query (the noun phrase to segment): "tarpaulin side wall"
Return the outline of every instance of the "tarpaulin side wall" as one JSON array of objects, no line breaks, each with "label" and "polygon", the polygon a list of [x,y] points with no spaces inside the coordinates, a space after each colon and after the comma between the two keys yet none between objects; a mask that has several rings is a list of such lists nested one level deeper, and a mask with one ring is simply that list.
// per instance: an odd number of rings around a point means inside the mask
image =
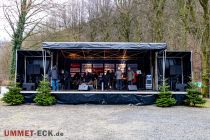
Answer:
[{"label": "tarpaulin side wall", "polygon": [[[157,97],[157,94],[139,95],[141,94],[88,94],[80,94],[82,93],[76,94],[57,93],[55,94],[54,92],[53,96],[55,96],[57,103],[62,104],[130,104],[145,105],[149,105],[154,104],[155,101]],[[177,105],[183,104],[186,97],[186,95],[184,94],[173,94],[173,96],[177,101]],[[24,93],[25,101],[27,103],[33,103],[33,100],[35,96],[35,93]]]}]

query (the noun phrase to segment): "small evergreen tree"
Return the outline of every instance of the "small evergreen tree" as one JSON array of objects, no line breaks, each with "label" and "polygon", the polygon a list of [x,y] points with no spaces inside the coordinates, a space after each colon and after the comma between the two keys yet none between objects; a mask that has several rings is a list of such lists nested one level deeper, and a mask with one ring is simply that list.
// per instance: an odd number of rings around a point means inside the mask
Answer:
[{"label": "small evergreen tree", "polygon": [[173,97],[172,99],[172,94],[169,90],[170,87],[169,87],[165,82],[163,86],[160,86],[160,93],[158,94],[158,98],[155,103],[157,103],[155,104],[159,107],[167,107],[172,106],[176,104],[176,101]]},{"label": "small evergreen tree", "polygon": [[14,83],[10,85],[9,88],[9,92],[8,92],[5,94],[4,95],[2,99],[5,103],[12,105],[19,105],[24,103],[24,97],[21,93],[20,95],[21,88],[19,87],[19,83]]},{"label": "small evergreen tree", "polygon": [[199,90],[197,86],[195,84],[191,83],[190,83],[187,90],[187,99],[185,101],[187,105],[192,106],[196,106],[198,104],[203,104],[207,101],[203,99],[202,94]]},{"label": "small evergreen tree", "polygon": [[51,90],[49,83],[47,80],[43,80],[41,81],[40,81],[39,85],[36,91],[38,92],[35,97],[34,100],[34,101],[36,104],[45,106],[52,105],[56,103],[56,100],[54,96],[52,96],[50,92]]}]

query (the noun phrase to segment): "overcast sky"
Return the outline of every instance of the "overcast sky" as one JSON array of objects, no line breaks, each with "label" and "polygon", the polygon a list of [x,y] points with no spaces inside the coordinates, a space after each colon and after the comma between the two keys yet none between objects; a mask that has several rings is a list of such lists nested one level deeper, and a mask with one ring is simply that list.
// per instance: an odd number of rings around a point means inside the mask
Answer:
[{"label": "overcast sky", "polygon": [[[7,29],[11,34],[11,30],[9,25],[7,21],[4,16],[3,9],[3,5],[10,6],[16,6],[11,2],[15,0],[0,0],[0,41],[7,41],[11,40],[10,36],[9,35],[6,31]],[[60,3],[62,3],[68,1],[68,0],[51,0],[51,2]],[[69,0],[70,1],[72,0]]]},{"label": "overcast sky", "polygon": [[5,29],[10,30],[9,26],[4,16],[3,11],[3,4],[5,4],[9,5],[9,1],[0,0],[0,41],[9,40],[10,40],[10,38],[8,34],[7,33],[4,28],[7,28]]}]

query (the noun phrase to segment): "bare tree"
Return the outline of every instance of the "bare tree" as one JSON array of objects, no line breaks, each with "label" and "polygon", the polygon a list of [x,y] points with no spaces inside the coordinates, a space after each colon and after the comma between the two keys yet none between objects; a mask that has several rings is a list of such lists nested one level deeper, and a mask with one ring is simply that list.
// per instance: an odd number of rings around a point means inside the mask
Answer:
[{"label": "bare tree", "polygon": [[119,37],[123,36],[124,40],[129,42],[131,38],[130,35],[131,37],[131,28],[132,22],[133,22],[135,17],[134,14],[134,10],[137,9],[137,4],[135,0],[115,0],[116,9],[116,13],[118,13],[116,20],[116,22],[118,29],[119,33]]},{"label": "bare tree", "polygon": [[9,47],[9,43],[6,42],[1,45],[0,46],[1,51],[0,52],[1,59],[0,60],[0,86],[1,84],[1,80],[3,84],[5,82],[8,80],[8,76],[9,72],[8,74],[8,68],[7,70],[9,63],[8,59],[10,58],[10,51],[11,51]]},{"label": "bare tree", "polygon": [[[181,43],[182,47],[185,49],[187,48],[187,44],[188,40],[187,39],[188,35],[193,34],[191,35],[195,35],[197,31],[196,23],[195,6],[195,1],[193,0],[177,0],[178,10],[178,19],[180,19],[180,25],[181,23],[180,29]],[[179,20],[178,21],[179,23]]]},{"label": "bare tree", "polygon": [[202,57],[202,81],[205,86],[202,88],[204,94],[207,98],[209,91],[208,85],[209,83],[208,73],[210,73],[210,66],[208,65],[210,60],[209,60],[210,58],[208,52],[209,52],[210,40],[210,21],[209,14],[210,16],[209,9],[209,0],[199,0],[201,7],[202,5],[203,11],[203,28],[202,41],[201,45]]},{"label": "bare tree", "polygon": [[[45,16],[37,16],[39,14],[46,8],[46,4],[45,6],[46,0],[39,1],[37,0],[14,0],[13,3],[15,6],[16,7],[10,6],[4,6],[4,15],[8,22],[12,30],[12,35],[11,33],[12,41],[12,53],[11,58],[12,56],[10,67],[10,79],[14,79],[16,62],[15,64],[16,58],[16,50],[20,49],[24,40],[30,36],[36,34],[35,29],[43,19]],[[36,18],[33,17],[35,17],[36,15]]]},{"label": "bare tree", "polygon": [[101,0],[100,4],[99,5],[99,19],[98,17],[99,24],[100,28],[101,26],[100,30],[102,38],[101,40],[104,41],[111,41],[112,37],[111,38],[112,34],[113,18],[113,5],[111,1],[112,0]]},{"label": "bare tree", "polygon": [[87,29],[88,33],[87,37],[90,38],[87,40],[92,41],[96,41],[98,33],[99,33],[98,30],[99,24],[98,26],[99,22],[98,20],[99,18],[99,1],[101,0],[89,0],[87,4],[88,18],[88,24]]},{"label": "bare tree", "polygon": [[[42,33],[29,38],[29,44],[35,42],[30,42],[31,39],[36,42],[51,41],[135,41],[158,42],[163,41],[168,43],[168,50],[178,50],[176,49],[187,50],[193,50],[193,51],[197,57],[198,63],[196,60],[193,70],[196,69],[197,79],[195,80],[200,80],[201,74],[200,75],[201,68],[200,64],[201,50],[202,48],[202,58],[203,68],[209,66],[209,47],[210,48],[207,40],[209,40],[208,30],[209,26],[207,21],[209,21],[209,7],[208,9],[209,0],[179,0],[175,1],[165,0],[68,0],[67,2],[59,4],[54,4],[52,9],[48,12],[49,18],[43,23],[42,21],[41,28]],[[23,35],[25,36],[29,29],[27,29]],[[208,70],[207,70],[202,72],[207,74]],[[27,26],[31,28],[33,26]],[[206,60],[208,63],[205,63]]]},{"label": "bare tree", "polygon": [[152,24],[153,34],[153,39],[151,39],[155,42],[163,41],[163,20],[164,16],[163,18],[165,4],[166,0],[150,0],[152,5],[153,16],[151,20]]}]

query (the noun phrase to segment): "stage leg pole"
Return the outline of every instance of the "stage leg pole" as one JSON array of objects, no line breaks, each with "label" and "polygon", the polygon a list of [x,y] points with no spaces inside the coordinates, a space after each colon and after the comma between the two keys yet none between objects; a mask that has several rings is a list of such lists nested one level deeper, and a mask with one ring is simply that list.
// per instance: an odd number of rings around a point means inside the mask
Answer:
[{"label": "stage leg pole", "polygon": [[152,52],[150,50],[150,72],[152,79],[152,88],[154,91],[154,75],[153,66],[153,62],[152,59],[153,61],[152,56]]},{"label": "stage leg pole", "polygon": [[[51,69],[49,70],[52,70],[53,66],[53,52],[51,52]],[[50,81],[51,87],[52,85],[52,78],[51,76]],[[48,76],[49,76],[49,75],[48,74]]]},{"label": "stage leg pole", "polygon": [[56,65],[58,68],[58,50],[56,53]]},{"label": "stage leg pole", "polygon": [[163,86],[165,86],[165,50],[163,53]]},{"label": "stage leg pole", "polygon": [[101,85],[101,90],[104,91],[104,82],[102,82]]},{"label": "stage leg pole", "polygon": [[44,77],[43,77],[45,81],[45,64],[44,60],[45,62],[44,54],[44,50],[42,48],[42,52],[43,62],[43,66],[44,74],[43,72]]},{"label": "stage leg pole", "polygon": [[155,75],[154,80],[155,80],[154,85],[155,83],[154,87],[155,85],[155,90],[158,90],[158,76],[157,63],[157,55],[158,57],[157,52],[155,52],[155,73],[154,71]]},{"label": "stage leg pole", "polygon": [[25,71],[24,75],[25,73],[24,79],[24,83],[26,83],[26,79],[27,81],[26,76],[26,69],[27,71],[26,66],[26,56],[24,56],[24,65]]},{"label": "stage leg pole", "polygon": [[183,58],[181,58],[181,65],[182,77],[182,85],[184,81],[183,68]]},{"label": "stage leg pole", "polygon": [[17,58],[18,60],[17,53],[17,49],[16,51],[16,61],[15,74],[15,84],[17,80]]},{"label": "stage leg pole", "polygon": [[191,78],[192,82],[194,79],[193,66],[193,55],[192,57],[193,53],[191,50],[190,62],[191,64]]}]

